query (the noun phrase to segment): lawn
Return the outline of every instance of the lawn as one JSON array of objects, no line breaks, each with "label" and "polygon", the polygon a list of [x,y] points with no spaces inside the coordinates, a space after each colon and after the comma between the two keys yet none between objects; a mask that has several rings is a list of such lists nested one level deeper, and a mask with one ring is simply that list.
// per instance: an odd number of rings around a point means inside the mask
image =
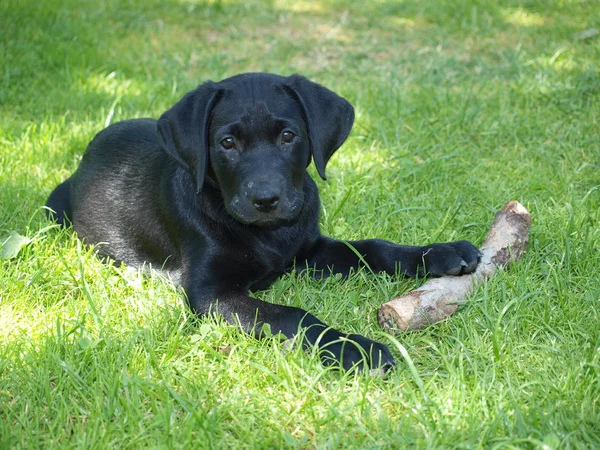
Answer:
[{"label": "lawn", "polygon": [[[108,0],[4,0],[0,4],[0,237],[15,231],[29,240],[15,257],[0,260],[0,448],[570,448],[600,448],[600,36],[579,34],[600,26],[599,8],[595,1],[387,0],[362,1]],[[533,213],[529,251],[522,260],[478,290],[454,316],[423,331],[390,336],[378,329],[376,311],[379,304],[422,283],[359,271],[346,280],[331,278],[321,283],[291,273],[257,296],[266,300],[304,307],[337,328],[378,339],[390,345],[400,365],[386,378],[341,373],[321,365],[317,355],[284,345],[275,339],[255,340],[223,322],[192,317],[176,289],[164,280],[101,262],[67,230],[56,229],[45,217],[42,207],[51,189],[74,171],[89,140],[107,124],[134,117],[157,117],[200,82],[248,71],[303,74],[346,97],[356,108],[357,119],[351,137],[328,164],[328,182],[316,180],[322,192],[322,232],[338,238],[378,237],[407,244],[466,239],[481,244],[496,210],[511,198],[521,202]]]}]

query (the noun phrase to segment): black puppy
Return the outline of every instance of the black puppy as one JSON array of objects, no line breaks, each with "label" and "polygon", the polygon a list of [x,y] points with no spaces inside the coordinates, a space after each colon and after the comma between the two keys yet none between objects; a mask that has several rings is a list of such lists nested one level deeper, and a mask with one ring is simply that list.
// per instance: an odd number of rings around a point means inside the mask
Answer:
[{"label": "black puppy", "polygon": [[347,335],[328,326],[302,309],[266,303],[248,296],[248,291],[263,289],[295,265],[318,277],[337,272],[345,276],[366,262],[372,271],[409,275],[457,275],[472,272],[478,264],[479,251],[467,241],[422,246],[402,246],[376,239],[345,242],[322,236],[319,229],[319,198],[316,184],[305,171],[312,158],[320,176],[325,180],[325,165],[349,135],[354,119],[354,108],[344,99],[320,85],[296,75],[288,77],[250,72],[218,82],[206,82],[187,95],[158,119],[138,119],[115,123],[101,132],[91,141],[75,174],[52,191],[47,203],[59,223],[71,221],[78,235],[89,244],[99,244],[98,253],[133,266],[149,263],[182,286],[192,309],[200,316],[216,310],[230,322],[239,323],[246,332],[256,332],[265,324],[291,338],[302,328],[305,332],[305,344],[323,347],[323,362],[347,368],[366,363],[372,368],[392,366],[395,361],[385,345],[358,335]]}]

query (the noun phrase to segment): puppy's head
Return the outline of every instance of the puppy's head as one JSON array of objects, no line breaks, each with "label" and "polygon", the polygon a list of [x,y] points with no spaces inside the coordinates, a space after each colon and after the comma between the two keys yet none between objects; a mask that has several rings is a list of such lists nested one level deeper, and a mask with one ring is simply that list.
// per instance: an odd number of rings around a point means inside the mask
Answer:
[{"label": "puppy's head", "polygon": [[327,89],[300,76],[283,77],[269,74],[251,73],[236,76],[217,83],[207,82],[188,94],[158,120],[158,132],[164,149],[194,176],[199,193],[206,179],[221,190],[226,208],[230,215],[242,223],[263,226],[271,226],[295,220],[303,205],[303,182],[306,169],[312,158],[320,176],[325,180],[325,167],[329,159],[347,137],[352,127],[354,116],[353,108],[347,101]]}]

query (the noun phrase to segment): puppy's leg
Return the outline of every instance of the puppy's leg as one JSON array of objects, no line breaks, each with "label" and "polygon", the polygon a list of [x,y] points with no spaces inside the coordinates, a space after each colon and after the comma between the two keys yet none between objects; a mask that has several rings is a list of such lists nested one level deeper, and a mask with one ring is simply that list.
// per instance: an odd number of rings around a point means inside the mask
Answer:
[{"label": "puppy's leg", "polygon": [[299,308],[273,304],[261,301],[242,293],[230,292],[212,293],[191,287],[186,290],[190,305],[195,312],[201,316],[216,311],[232,324],[240,324],[244,331],[259,335],[263,325],[268,324],[273,334],[281,333],[288,338],[294,337],[300,330],[304,331],[304,346],[318,346],[321,351],[321,358],[324,364],[338,366],[346,370],[355,368],[359,370],[372,369],[387,369],[393,366],[395,362],[388,348],[384,345],[359,335],[349,335],[329,327],[313,315]]},{"label": "puppy's leg", "polygon": [[47,214],[50,219],[54,220],[59,224],[65,226],[69,226],[72,219],[71,196],[71,178],[69,178],[54,189],[46,201],[46,206],[51,210],[47,210]]},{"label": "puppy's leg", "polygon": [[316,269],[316,276],[327,276],[331,273],[338,273],[347,276],[351,270],[363,266],[368,266],[373,272],[385,272],[391,275],[399,273],[409,276],[422,276],[426,274],[434,276],[453,275],[459,275],[473,272],[476,268],[480,257],[480,252],[474,245],[467,241],[433,244],[425,246],[404,246],[378,239],[371,239],[355,241],[342,241],[320,236],[312,247],[296,261],[299,268]]}]

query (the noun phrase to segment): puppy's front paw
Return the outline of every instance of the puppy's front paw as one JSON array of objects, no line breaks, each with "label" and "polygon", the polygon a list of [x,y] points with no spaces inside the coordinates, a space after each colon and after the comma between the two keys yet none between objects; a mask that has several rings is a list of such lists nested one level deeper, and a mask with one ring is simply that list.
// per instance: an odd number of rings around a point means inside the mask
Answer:
[{"label": "puppy's front paw", "polygon": [[432,276],[461,275],[471,273],[475,271],[481,257],[481,253],[477,247],[467,241],[463,240],[449,243],[433,244],[424,248],[423,255],[423,260],[425,267],[423,272]]},{"label": "puppy's front paw", "polygon": [[341,335],[336,339],[330,342],[319,344],[322,348],[321,357],[324,364],[337,366],[347,370],[356,370],[360,371],[369,370],[373,370],[378,373],[385,373],[391,369],[396,363],[389,349],[385,345],[357,334],[353,334],[345,336]]}]

